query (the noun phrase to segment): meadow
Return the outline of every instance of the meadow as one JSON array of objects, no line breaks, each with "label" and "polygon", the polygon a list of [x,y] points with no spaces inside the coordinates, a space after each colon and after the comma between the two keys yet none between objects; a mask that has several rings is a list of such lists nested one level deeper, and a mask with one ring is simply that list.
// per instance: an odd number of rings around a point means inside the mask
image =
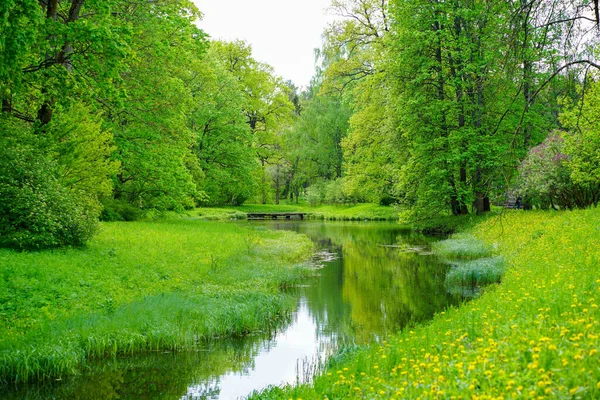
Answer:
[{"label": "meadow", "polygon": [[[252,398],[310,398],[329,399],[352,398],[411,398],[490,399],[531,398],[600,399],[600,209],[569,212],[511,211],[470,226],[444,249],[449,253],[470,260],[465,242],[471,239],[475,253],[503,257],[506,270],[501,283],[488,286],[479,298],[436,315],[431,322],[406,329],[382,342],[341,352],[315,379],[312,384],[295,387],[275,388],[256,394]],[[486,245],[478,245],[475,239],[483,241]]]},{"label": "meadow", "polygon": [[311,255],[314,248],[308,238],[289,232],[278,232],[230,223],[221,223],[179,219],[173,220],[102,224],[100,232],[86,247],[27,253],[0,249],[0,381],[27,381],[58,377],[79,372],[89,359],[150,350],[179,350],[192,348],[198,343],[217,337],[245,335],[254,332],[268,332],[286,320],[297,303],[295,298],[281,290],[300,281],[308,273],[303,264]]},{"label": "meadow", "polygon": [[247,218],[247,213],[260,212],[299,212],[306,213],[309,219],[330,220],[361,221],[398,221],[398,210],[392,206],[382,206],[377,204],[369,203],[341,205],[318,205],[312,206],[304,201],[298,204],[282,204],[278,205],[270,204],[250,204],[241,206],[225,208],[212,208],[206,207],[197,209],[191,215],[207,220],[217,220],[240,219]]}]

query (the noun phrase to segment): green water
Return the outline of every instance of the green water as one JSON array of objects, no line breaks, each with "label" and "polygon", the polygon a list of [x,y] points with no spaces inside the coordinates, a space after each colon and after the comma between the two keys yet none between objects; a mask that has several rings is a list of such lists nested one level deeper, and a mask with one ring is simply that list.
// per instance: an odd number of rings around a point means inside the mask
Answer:
[{"label": "green water", "polygon": [[363,223],[300,221],[296,222],[247,222],[259,229],[286,229],[304,233],[314,241],[320,254],[315,260],[315,276],[297,290],[298,308],[289,322],[271,337],[253,336],[238,340],[216,341],[193,352],[177,353],[153,353],[91,363],[82,375],[62,381],[2,389],[0,398],[17,399],[236,399],[268,386],[308,379],[312,372],[342,345],[367,343],[380,340],[407,326],[429,319],[436,313],[463,300],[459,295],[449,294],[444,284],[448,267],[428,252],[432,239],[400,229],[397,225],[385,223]]}]

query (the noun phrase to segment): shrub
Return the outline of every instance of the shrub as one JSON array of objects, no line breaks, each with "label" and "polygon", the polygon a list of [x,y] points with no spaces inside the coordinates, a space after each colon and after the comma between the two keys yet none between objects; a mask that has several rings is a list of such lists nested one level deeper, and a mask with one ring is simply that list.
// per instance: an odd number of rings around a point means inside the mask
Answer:
[{"label": "shrub", "polygon": [[341,179],[338,179],[327,182],[325,186],[325,202],[328,204],[344,204],[347,200],[343,190],[343,184]]},{"label": "shrub", "polygon": [[[73,245],[78,246],[84,244],[93,234],[97,225],[97,215],[93,209],[86,208],[86,201],[81,201],[62,185],[57,177],[57,166],[43,150],[40,139],[33,137],[27,138],[27,133],[23,127],[6,124],[0,135],[0,144],[3,154],[0,160],[0,246],[22,249],[39,249]],[[7,131],[9,126],[13,128],[9,138]]]},{"label": "shrub", "polygon": [[379,205],[384,206],[390,206],[398,202],[399,201],[395,198],[386,194],[387,195],[383,195],[379,200]]},{"label": "shrub", "polygon": [[598,202],[598,184],[580,184],[573,181],[569,155],[564,153],[564,139],[557,134],[552,134],[541,144],[533,148],[521,165],[518,189],[528,203],[539,208],[546,209],[550,207],[568,209],[587,207]]},{"label": "shrub", "polygon": [[104,207],[100,216],[100,220],[107,222],[120,221],[137,221],[143,217],[143,212],[140,208],[128,203],[124,201],[109,199],[103,199],[102,203]]},{"label": "shrub", "polygon": [[311,206],[322,204],[325,200],[326,186],[323,181],[319,181],[309,186],[306,192],[308,201]]}]

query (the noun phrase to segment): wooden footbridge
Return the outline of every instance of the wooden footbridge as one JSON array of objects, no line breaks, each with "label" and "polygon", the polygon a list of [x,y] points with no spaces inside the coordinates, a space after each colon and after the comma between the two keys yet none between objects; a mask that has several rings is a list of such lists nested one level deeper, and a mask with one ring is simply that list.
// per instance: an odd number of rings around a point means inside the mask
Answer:
[{"label": "wooden footbridge", "polygon": [[256,213],[248,213],[248,220],[266,220],[289,219],[297,219],[304,220],[306,216],[306,213],[293,212],[283,213],[278,212],[274,213],[260,213],[254,212]]}]

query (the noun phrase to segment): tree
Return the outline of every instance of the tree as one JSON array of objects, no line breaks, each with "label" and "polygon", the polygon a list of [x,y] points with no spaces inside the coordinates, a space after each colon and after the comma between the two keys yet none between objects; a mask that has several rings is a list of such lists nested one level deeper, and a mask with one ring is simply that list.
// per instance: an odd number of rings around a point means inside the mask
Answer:
[{"label": "tree", "polygon": [[194,79],[190,82],[194,98],[194,107],[188,122],[192,131],[196,133],[196,142],[193,149],[194,155],[198,160],[204,176],[198,183],[198,188],[207,194],[206,201],[210,204],[240,204],[253,196],[258,187],[253,177],[259,167],[252,146],[253,138],[251,128],[247,121],[244,109],[245,104],[244,85],[230,70],[212,47],[203,63],[198,66]]},{"label": "tree", "polygon": [[[100,199],[112,196],[111,174],[116,184],[116,196],[138,205],[160,208],[179,208],[191,204],[195,190],[189,167],[193,134],[187,129],[185,112],[191,105],[191,94],[184,84],[191,74],[186,64],[198,63],[206,45],[204,35],[194,24],[200,13],[188,0],[163,0],[147,2],[104,0],[92,2],[83,0],[11,1],[0,4],[0,98],[2,102],[2,141],[14,133],[10,131],[18,126],[19,135],[7,142],[13,162],[31,165],[6,176],[0,201],[10,204],[8,200],[31,198],[30,207],[48,222],[46,226],[33,217],[30,226],[25,223],[13,224],[19,218],[9,214],[0,228],[14,237],[30,238],[32,247],[83,244],[89,237],[101,209]],[[24,248],[28,246],[23,240],[19,246]],[[40,239],[42,231],[49,236]]]},{"label": "tree", "polygon": [[267,170],[268,166],[278,164],[282,157],[282,135],[293,119],[295,108],[294,104],[290,101],[290,89],[282,79],[274,75],[273,69],[269,65],[258,62],[252,58],[252,49],[244,42],[238,41],[232,43],[214,42],[212,46],[215,55],[220,59],[227,71],[239,80],[244,96],[243,110],[252,133],[252,145],[261,168],[256,177],[259,182],[260,201],[266,204],[271,180]]},{"label": "tree", "polygon": [[562,135],[565,141],[564,152],[569,158],[569,165],[573,182],[582,186],[597,187],[600,183],[600,85],[595,74],[586,81],[581,90],[582,97],[580,104],[571,104],[561,116],[562,124],[569,130]]},{"label": "tree", "polygon": [[530,153],[521,165],[518,190],[531,205],[540,208],[548,208],[548,207],[565,209],[584,208],[593,205],[597,205],[600,200],[600,181],[596,181],[579,183],[572,178],[572,166],[573,162],[568,155],[564,153],[565,146],[564,139],[559,135],[555,133],[547,138],[543,143],[531,149]]},{"label": "tree", "polygon": [[138,3],[123,4],[122,14],[126,20],[119,22],[133,25],[139,32],[130,42],[130,53],[121,72],[118,86],[124,94],[116,105],[110,98],[102,102],[109,107],[108,118],[113,130],[117,146],[116,157],[122,164],[121,171],[115,175],[115,198],[146,209],[180,209],[193,206],[197,190],[188,166],[195,139],[187,124],[187,117],[194,105],[189,83],[206,49],[205,35],[193,24],[199,16],[198,10],[187,0],[153,2],[142,7]]}]

